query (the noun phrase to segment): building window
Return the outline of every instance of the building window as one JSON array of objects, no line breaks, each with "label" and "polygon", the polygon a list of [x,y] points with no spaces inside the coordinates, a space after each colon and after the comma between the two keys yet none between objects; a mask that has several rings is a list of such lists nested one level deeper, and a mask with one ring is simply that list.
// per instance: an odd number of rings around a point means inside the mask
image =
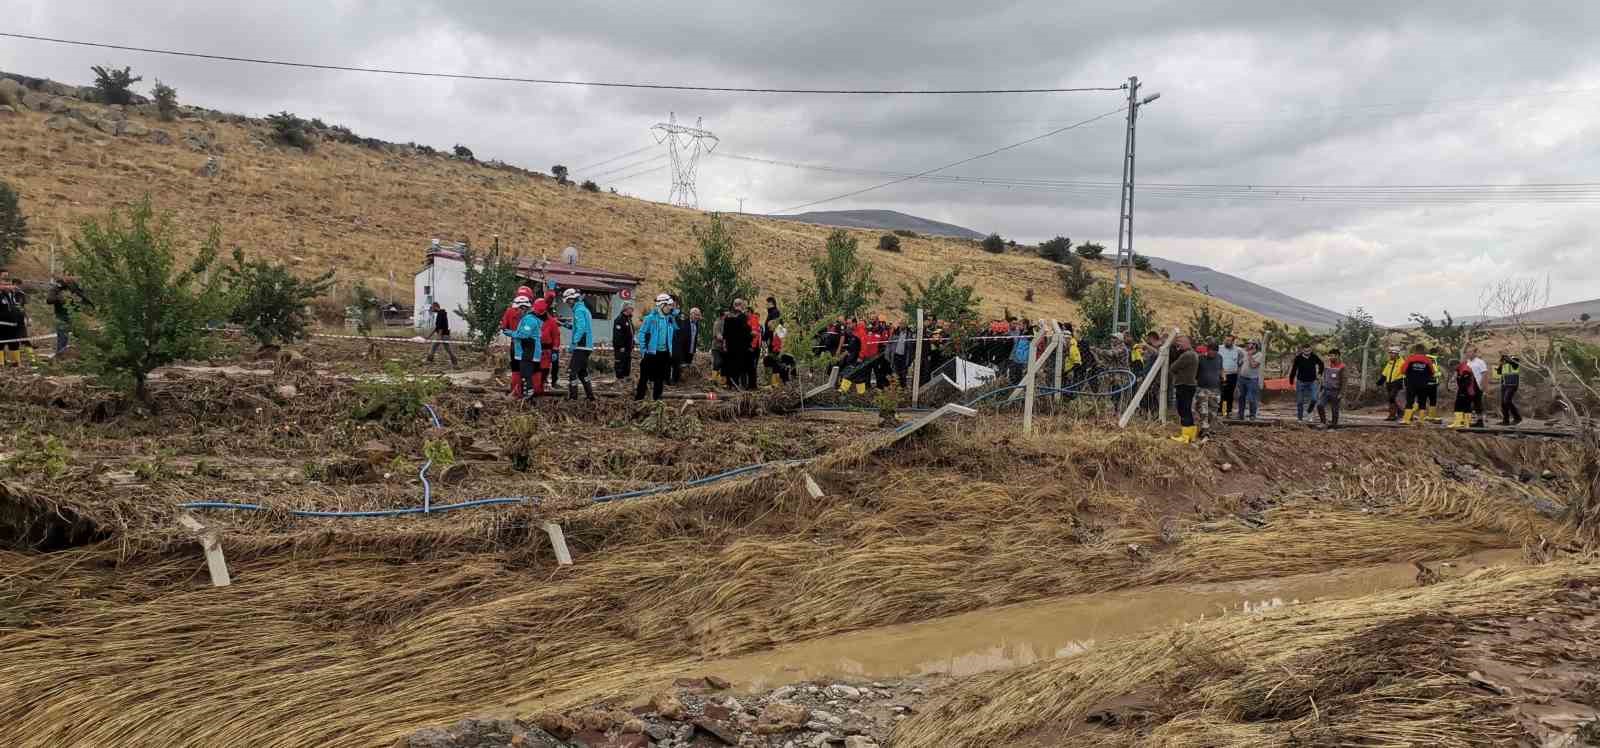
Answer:
[{"label": "building window", "polygon": [[423,291],[425,297],[431,298],[431,286],[425,285]]},{"label": "building window", "polygon": [[598,320],[610,320],[611,312],[612,294],[604,294],[584,292],[584,300],[591,312],[593,319]]}]

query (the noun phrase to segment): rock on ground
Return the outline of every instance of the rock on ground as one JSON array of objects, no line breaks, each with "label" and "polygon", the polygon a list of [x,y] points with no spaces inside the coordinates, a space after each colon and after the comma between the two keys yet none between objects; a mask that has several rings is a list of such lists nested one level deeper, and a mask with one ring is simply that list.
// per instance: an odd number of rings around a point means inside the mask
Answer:
[{"label": "rock on ground", "polygon": [[447,727],[423,729],[400,741],[398,748],[531,748],[569,748],[570,744],[558,739],[541,729],[512,720],[467,719]]}]

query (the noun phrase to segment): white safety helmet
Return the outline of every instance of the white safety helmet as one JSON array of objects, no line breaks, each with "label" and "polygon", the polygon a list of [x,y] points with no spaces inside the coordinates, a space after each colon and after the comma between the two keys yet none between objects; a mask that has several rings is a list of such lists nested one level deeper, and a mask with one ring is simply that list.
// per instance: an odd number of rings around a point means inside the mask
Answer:
[{"label": "white safety helmet", "polygon": [[563,293],[562,299],[569,304],[575,302],[581,295],[577,289],[573,288],[568,288]]},{"label": "white safety helmet", "polygon": [[516,296],[513,301],[513,306],[520,308],[531,308],[531,300],[526,296]]},{"label": "white safety helmet", "polygon": [[655,302],[657,306],[665,306],[673,303],[672,297],[666,293],[660,293],[655,298]]}]

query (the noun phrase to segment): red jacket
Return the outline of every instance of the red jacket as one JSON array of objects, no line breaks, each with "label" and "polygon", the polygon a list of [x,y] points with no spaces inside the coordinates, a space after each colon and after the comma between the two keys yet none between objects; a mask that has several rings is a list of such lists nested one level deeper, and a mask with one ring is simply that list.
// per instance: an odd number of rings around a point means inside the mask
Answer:
[{"label": "red jacket", "polygon": [[519,322],[524,311],[514,306],[509,306],[503,314],[500,324],[500,330],[508,332],[514,330]]},{"label": "red jacket", "polygon": [[546,316],[542,323],[540,336],[542,348],[541,364],[547,365],[552,361],[554,353],[559,347],[561,338],[560,325],[556,315],[552,312]]},{"label": "red jacket", "polygon": [[751,337],[751,344],[752,350],[759,351],[761,347],[763,332],[763,328],[756,314],[751,313],[746,316],[752,334]]},{"label": "red jacket", "polygon": [[880,353],[881,347],[886,340],[886,336],[876,328],[866,331],[863,340],[861,356],[863,360],[867,360],[876,356]]}]

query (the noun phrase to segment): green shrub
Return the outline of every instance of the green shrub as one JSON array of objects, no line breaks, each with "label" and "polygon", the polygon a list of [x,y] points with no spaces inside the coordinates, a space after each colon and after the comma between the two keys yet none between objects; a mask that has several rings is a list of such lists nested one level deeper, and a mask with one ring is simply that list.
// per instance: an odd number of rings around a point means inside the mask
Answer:
[{"label": "green shrub", "polygon": [[27,243],[26,239],[28,231],[26,219],[20,207],[18,194],[4,181],[0,179],[0,266],[5,266]]},{"label": "green shrub", "polygon": [[447,381],[442,377],[408,374],[400,364],[391,362],[385,365],[384,376],[355,383],[354,388],[361,399],[351,416],[358,420],[376,420],[393,429],[405,429],[420,424],[425,411],[424,406],[447,387]]},{"label": "green shrub", "polygon": [[920,238],[920,236],[917,232],[909,230],[899,229],[901,230],[894,230],[892,233],[899,237],[910,238]]},{"label": "green shrub", "polygon": [[142,76],[132,76],[129,66],[119,70],[102,66],[92,66],[91,70],[95,73],[95,86],[100,102],[107,104],[116,104],[125,105],[133,102],[132,85],[142,80]]},{"label": "green shrub", "polygon": [[979,244],[986,251],[995,254],[1000,254],[1005,252],[1007,245],[1005,240],[997,234],[991,234]]},{"label": "green shrub", "polygon": [[879,237],[878,248],[883,251],[894,252],[901,252],[901,247],[899,237],[894,234],[886,234]]},{"label": "green shrub", "polygon": [[1038,250],[1039,256],[1053,262],[1065,264],[1073,256],[1071,252],[1072,247],[1070,239],[1062,236],[1057,236],[1040,244]]},{"label": "green shrub", "polygon": [[307,123],[295,115],[286,111],[275,114],[269,115],[267,119],[274,132],[275,139],[282,144],[308,151],[314,149],[314,141],[307,131]]},{"label": "green shrub", "polygon": [[589,192],[599,192],[599,187],[593,180],[586,180],[580,184],[580,189]]},{"label": "green shrub", "polygon": [[304,337],[309,304],[333,285],[333,270],[307,281],[294,276],[285,265],[264,260],[246,260],[242,250],[235,248],[233,255],[233,265],[223,268],[223,275],[231,296],[232,313],[229,321],[243,326],[244,331],[264,347],[282,342],[292,342]]},{"label": "green shrub", "polygon": [[1105,250],[1104,246],[1096,243],[1086,242],[1077,247],[1075,251],[1078,256],[1084,259],[1095,260],[1101,258]]},{"label": "green shrub", "polygon": [[456,144],[453,149],[454,155],[458,158],[474,162],[475,158],[473,151],[469,148],[460,144]]},{"label": "green shrub", "polygon": [[160,118],[164,121],[172,121],[176,119],[178,107],[177,93],[176,89],[163,83],[157,79],[152,90],[152,97],[157,107]]},{"label": "green shrub", "polygon": [[1066,259],[1065,266],[1057,269],[1057,274],[1062,286],[1063,293],[1068,298],[1076,301],[1082,299],[1084,294],[1095,282],[1095,278],[1088,270],[1081,258],[1069,254]]},{"label": "green shrub", "polygon": [[1135,253],[1132,259],[1132,263],[1135,269],[1141,271],[1151,271],[1151,264],[1149,258]]}]

